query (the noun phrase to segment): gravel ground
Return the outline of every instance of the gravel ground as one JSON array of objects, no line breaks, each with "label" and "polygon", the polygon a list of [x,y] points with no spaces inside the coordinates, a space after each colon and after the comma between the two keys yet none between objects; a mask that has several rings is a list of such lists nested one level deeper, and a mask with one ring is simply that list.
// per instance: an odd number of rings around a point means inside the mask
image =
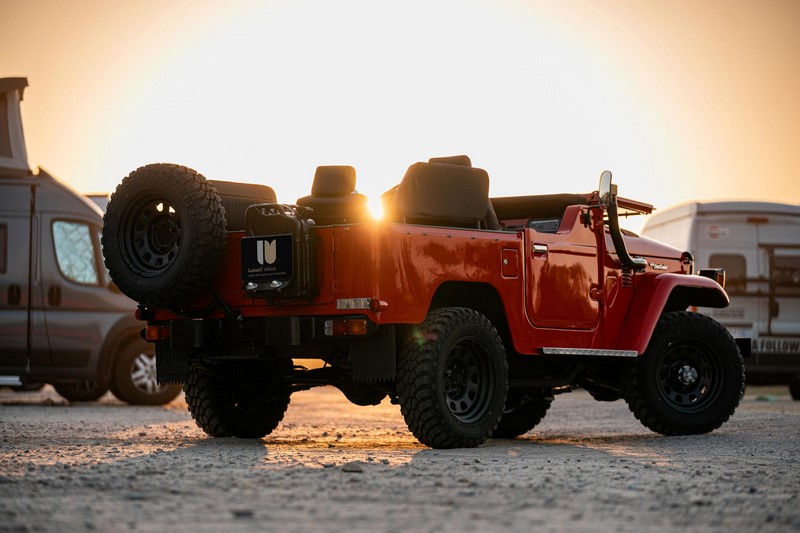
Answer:
[{"label": "gravel ground", "polygon": [[397,406],[358,407],[350,405],[336,389],[323,388],[294,395],[286,418],[274,433],[263,440],[211,439],[193,424],[182,396],[165,407],[132,407],[107,396],[97,403],[69,404],[48,387],[36,393],[18,393],[0,389],[0,531],[252,531],[609,531],[800,532],[800,402],[792,402],[785,388],[749,388],[740,409],[724,427],[706,436],[666,437],[653,434],[638,423],[623,402],[599,403],[580,390],[557,398],[544,421],[524,437],[509,441],[491,441],[478,449],[434,450],[421,446],[408,431]]}]

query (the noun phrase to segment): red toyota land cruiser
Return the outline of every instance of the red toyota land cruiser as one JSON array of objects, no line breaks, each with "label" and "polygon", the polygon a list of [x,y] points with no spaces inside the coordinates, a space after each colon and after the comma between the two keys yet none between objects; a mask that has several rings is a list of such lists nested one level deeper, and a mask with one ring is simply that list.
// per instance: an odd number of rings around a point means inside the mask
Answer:
[{"label": "red toyota land cruiser", "polygon": [[[355,191],[355,169],[347,166],[319,166],[310,194],[291,205],[277,203],[271,187],[209,181],[192,169],[172,164],[151,164],[135,170],[122,181],[111,198],[103,225],[103,252],[110,275],[124,293],[139,303],[137,317],[146,322],[142,335],[155,346],[159,381],[183,384],[190,413],[208,435],[260,438],[277,428],[295,391],[333,384],[355,405],[377,405],[387,396],[399,405],[411,432],[424,444],[436,448],[475,447],[491,438],[512,438],[531,430],[545,415],[555,395],[581,386],[599,401],[625,400],[636,417],[649,429],[667,435],[707,433],[719,427],[732,415],[744,391],[743,357],[749,354],[749,339],[735,339],[710,317],[686,311],[690,306],[721,307],[728,305],[722,269],[694,272],[691,254],[620,229],[618,216],[651,212],[651,205],[618,197],[609,172],[602,172],[599,190],[591,193],[489,198],[489,176],[462,155],[412,164],[400,183],[382,196],[387,215],[379,221],[370,217],[365,197]],[[324,366],[309,369],[301,365],[304,359],[324,360]]]}]

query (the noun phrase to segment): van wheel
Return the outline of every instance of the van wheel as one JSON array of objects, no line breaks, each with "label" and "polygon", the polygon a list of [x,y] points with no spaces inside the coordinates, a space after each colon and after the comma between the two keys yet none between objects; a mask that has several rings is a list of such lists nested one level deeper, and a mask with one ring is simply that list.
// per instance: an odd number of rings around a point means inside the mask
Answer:
[{"label": "van wheel", "polygon": [[189,168],[172,164],[151,164],[139,168],[124,178],[110,199],[104,218],[102,240],[105,263],[114,282],[124,294],[140,304],[170,307],[180,307],[210,284],[224,255],[226,242],[226,221],[221,201],[214,188],[203,176]]},{"label": "van wheel", "polygon": [[724,327],[709,317],[690,312],[672,312],[665,314],[659,319],[646,352],[623,371],[623,393],[629,408],[640,422],[653,431],[666,435],[683,435],[707,433],[719,427],[728,420],[735,410],[743,394],[745,385],[743,360],[735,341]]},{"label": "van wheel", "polygon": [[410,430],[421,443],[434,448],[476,447],[485,442],[494,432],[503,413],[508,384],[508,373],[504,347],[494,326],[484,315],[468,308],[443,308],[430,312],[423,323],[415,330],[401,350],[398,358],[397,379],[397,390],[401,411]]},{"label": "van wheel", "polygon": [[789,388],[790,394],[793,400],[800,400],[800,377],[796,377],[791,379],[789,383]]},{"label": "van wheel", "polygon": [[552,399],[541,396],[532,396],[521,393],[509,393],[504,411],[496,430],[492,433],[492,438],[511,439],[524,434],[531,430],[542,421],[552,403]]},{"label": "van wheel", "polygon": [[266,367],[250,367],[246,365],[235,370],[226,368],[214,369],[198,364],[190,366],[184,390],[188,408],[197,425],[206,433],[214,437],[260,438],[272,432],[282,420],[290,402],[290,392],[283,378],[291,372],[293,367],[290,359],[274,361]]},{"label": "van wheel", "polygon": [[168,403],[177,397],[183,388],[179,385],[160,385],[157,380],[155,355],[152,346],[138,342],[133,342],[127,344],[122,350],[121,354],[115,362],[113,379],[110,386],[112,394],[119,399],[133,405],[162,405]]},{"label": "van wheel", "polygon": [[78,382],[54,383],[53,387],[60,395],[71,402],[93,402],[101,398],[108,390],[108,386],[105,382],[96,380],[82,380]]}]

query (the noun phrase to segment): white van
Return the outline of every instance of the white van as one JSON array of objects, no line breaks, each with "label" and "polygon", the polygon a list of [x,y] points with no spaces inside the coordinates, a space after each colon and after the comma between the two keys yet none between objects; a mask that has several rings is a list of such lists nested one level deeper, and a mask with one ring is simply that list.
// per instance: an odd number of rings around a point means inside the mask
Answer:
[{"label": "white van", "polygon": [[726,288],[732,305],[719,309],[702,308],[697,310],[712,316],[731,330],[735,337],[750,337],[752,341],[752,357],[746,360],[748,384],[789,384],[792,398],[800,400],[800,205],[747,201],[721,201],[686,204],[666,209],[649,217],[642,229],[642,235],[668,243],[692,253],[699,268],[723,267],[727,276]]}]

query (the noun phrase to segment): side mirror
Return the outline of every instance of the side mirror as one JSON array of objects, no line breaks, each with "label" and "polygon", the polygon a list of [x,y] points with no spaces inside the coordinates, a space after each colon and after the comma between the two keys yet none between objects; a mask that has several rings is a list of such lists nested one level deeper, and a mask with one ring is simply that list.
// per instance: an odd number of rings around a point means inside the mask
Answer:
[{"label": "side mirror", "polygon": [[628,252],[619,225],[616,196],[617,196],[617,189],[616,185],[612,184],[612,176],[611,172],[606,170],[602,172],[598,191],[600,207],[604,209],[607,213],[609,229],[615,251],[623,267],[639,271],[644,270],[647,264],[646,259],[638,257],[634,258]]},{"label": "side mirror", "polygon": [[607,208],[613,202],[615,202],[615,198],[617,193],[617,189],[616,185],[612,185],[612,175],[610,171],[607,170],[602,172],[599,187],[599,197],[600,207]]}]

